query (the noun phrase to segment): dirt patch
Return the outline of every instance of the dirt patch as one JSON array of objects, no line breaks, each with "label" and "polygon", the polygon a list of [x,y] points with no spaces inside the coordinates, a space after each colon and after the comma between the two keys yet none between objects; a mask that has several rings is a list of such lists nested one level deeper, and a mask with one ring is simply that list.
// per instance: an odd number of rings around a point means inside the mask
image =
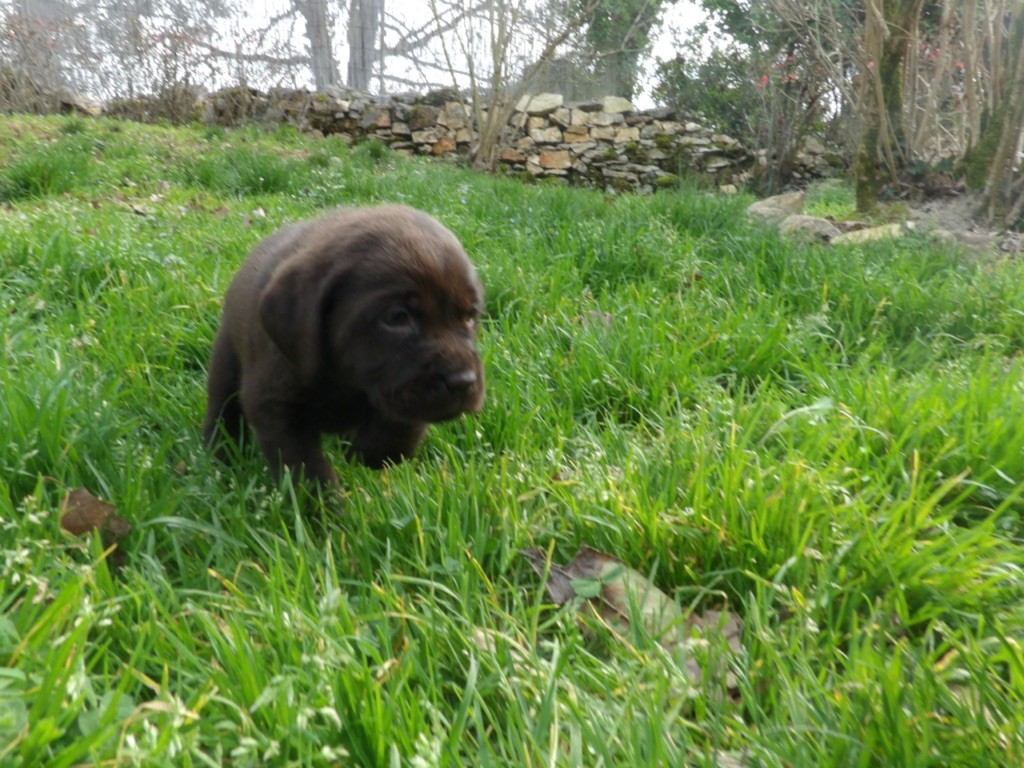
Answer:
[{"label": "dirt patch", "polygon": [[[982,194],[951,183],[919,187],[915,195],[908,196],[883,206],[881,221],[872,221],[842,214],[827,217],[841,232],[848,233],[890,223],[899,223],[940,240],[959,245],[969,254],[979,256],[985,255],[996,256],[1008,254],[1024,256],[1024,234],[988,225],[984,222]],[[844,181],[824,180],[811,185],[807,192],[820,199],[844,200],[842,194],[836,196],[836,187],[845,187]]]},{"label": "dirt patch", "polygon": [[986,225],[981,214],[983,204],[981,194],[977,192],[964,192],[957,194],[931,198],[909,203],[909,219],[917,229],[928,232],[941,239],[955,242],[980,255],[985,252],[1019,255],[1024,253],[1024,239],[1020,233],[996,229]]},{"label": "dirt patch", "polygon": [[921,229],[929,230],[942,229],[955,232],[960,231],[976,232],[986,230],[979,223],[977,214],[981,206],[980,194],[975,193],[965,193],[957,195],[930,199],[910,204],[911,218]]}]

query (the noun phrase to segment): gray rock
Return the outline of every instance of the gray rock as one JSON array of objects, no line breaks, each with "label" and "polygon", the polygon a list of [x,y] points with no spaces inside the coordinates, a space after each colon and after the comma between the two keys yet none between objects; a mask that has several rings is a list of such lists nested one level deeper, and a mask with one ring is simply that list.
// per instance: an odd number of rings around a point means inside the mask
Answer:
[{"label": "gray rock", "polygon": [[801,240],[820,242],[830,242],[835,238],[841,235],[841,231],[830,222],[823,218],[801,214],[792,214],[783,219],[779,226],[779,230],[781,234]]},{"label": "gray rock", "polygon": [[550,118],[553,122],[564,129],[572,124],[571,119],[571,110],[565,107],[559,107],[551,113]]},{"label": "gray rock", "polygon": [[438,132],[431,128],[430,130],[414,131],[411,134],[412,141],[418,144],[435,143],[440,138]]},{"label": "gray rock", "polygon": [[[70,113],[77,113],[85,116],[96,117],[100,116],[103,112],[103,106],[101,102],[95,100],[77,93],[68,89],[62,89],[60,94],[59,105],[61,112]],[[198,97],[193,97],[193,103],[198,103],[201,99]]]},{"label": "gray rock", "polygon": [[904,234],[905,228],[903,224],[893,223],[844,233],[832,239],[832,244],[836,245],[871,242],[899,237]]},{"label": "gray rock", "polygon": [[598,141],[614,141],[617,131],[614,126],[596,126],[591,129],[591,138]]},{"label": "gray rock", "polygon": [[609,113],[625,113],[634,111],[634,105],[627,99],[615,96],[606,96],[602,101],[602,111]]},{"label": "gray rock", "polygon": [[812,136],[807,136],[804,141],[804,152],[814,155],[820,155],[825,153],[825,148],[819,140]]},{"label": "gray rock", "polygon": [[1012,254],[1019,254],[1024,252],[1024,238],[1020,234],[1012,233],[1008,233],[999,246],[1002,251]]},{"label": "gray rock", "polygon": [[763,199],[755,202],[748,207],[747,214],[752,217],[771,223],[779,223],[788,216],[802,212],[805,197],[803,192],[791,192]]},{"label": "gray rock", "polygon": [[588,126],[590,123],[590,113],[578,108],[574,108],[570,110],[570,124],[574,126]]},{"label": "gray rock", "polygon": [[666,120],[670,119],[674,116],[674,112],[671,108],[665,107],[657,107],[644,111],[642,114],[656,120]]},{"label": "gray rock", "polygon": [[464,100],[463,94],[455,88],[448,87],[433,90],[424,95],[420,100],[423,104],[436,107],[441,107],[450,102],[460,102]]},{"label": "gray rock", "polygon": [[976,251],[993,249],[996,245],[997,239],[997,234],[989,232],[978,232],[963,230],[958,230],[953,233],[959,243],[965,247]]},{"label": "gray rock", "polygon": [[529,136],[536,144],[556,144],[562,142],[562,131],[556,127],[549,127],[547,128],[536,128],[529,131]]},{"label": "gray rock", "polygon": [[528,113],[530,115],[547,115],[563,105],[563,98],[562,94],[546,93],[532,95],[526,95],[522,97],[516,106],[517,111]]}]

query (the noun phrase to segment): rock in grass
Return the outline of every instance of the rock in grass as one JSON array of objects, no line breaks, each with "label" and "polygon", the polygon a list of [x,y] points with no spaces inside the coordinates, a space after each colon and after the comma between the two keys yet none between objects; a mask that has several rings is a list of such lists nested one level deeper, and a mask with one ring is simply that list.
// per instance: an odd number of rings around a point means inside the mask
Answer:
[{"label": "rock in grass", "polygon": [[805,241],[828,243],[843,233],[829,221],[819,217],[802,214],[791,214],[780,223],[779,230],[781,234]]},{"label": "rock in grass", "polygon": [[804,192],[791,192],[756,201],[748,207],[747,214],[753,218],[759,219],[767,223],[772,224],[780,222],[790,215],[802,213],[805,197]]},{"label": "rock in grass", "polygon": [[857,230],[845,233],[833,238],[831,242],[835,245],[870,242],[900,237],[905,233],[905,225],[898,223],[893,223],[880,226]]}]

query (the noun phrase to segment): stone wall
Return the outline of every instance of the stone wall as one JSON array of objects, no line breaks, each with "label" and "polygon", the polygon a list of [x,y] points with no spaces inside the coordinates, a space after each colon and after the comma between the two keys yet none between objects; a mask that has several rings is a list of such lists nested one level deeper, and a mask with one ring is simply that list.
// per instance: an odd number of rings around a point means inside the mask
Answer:
[{"label": "stone wall", "polygon": [[[665,109],[637,110],[625,99],[610,97],[591,102],[567,103],[556,93],[522,97],[512,115],[499,154],[499,167],[503,172],[559,183],[589,186],[614,191],[635,190],[645,192],[675,184],[680,177],[693,178],[728,192],[750,181],[763,159],[730,137],[713,132],[692,119]],[[231,88],[197,99],[193,118],[230,127],[252,121],[268,124],[292,124],[301,130],[341,136],[352,143],[377,138],[401,154],[442,156],[467,154],[476,138],[472,110],[459,92],[448,88],[422,95],[404,94],[381,97],[343,88],[324,94],[298,90],[279,90],[264,94],[250,89]],[[813,178],[831,174],[837,158],[828,154],[815,141],[798,157],[797,177]],[[126,116],[113,105],[106,111]]]},{"label": "stone wall", "polygon": [[499,160],[514,171],[523,171],[534,177],[565,179],[569,182],[618,190],[625,189],[654,190],[658,185],[675,185],[678,175],[695,176],[718,186],[736,186],[750,180],[755,157],[735,139],[713,132],[693,121],[666,110],[636,111],[628,100],[616,97],[576,104],[563,104],[561,95],[541,94],[521,99],[510,123],[515,130],[511,144],[500,151]]}]

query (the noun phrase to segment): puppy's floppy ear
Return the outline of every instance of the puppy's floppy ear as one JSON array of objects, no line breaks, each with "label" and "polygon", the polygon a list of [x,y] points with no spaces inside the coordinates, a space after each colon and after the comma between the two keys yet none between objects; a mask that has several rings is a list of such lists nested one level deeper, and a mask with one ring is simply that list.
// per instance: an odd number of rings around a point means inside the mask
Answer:
[{"label": "puppy's floppy ear", "polygon": [[264,329],[281,352],[298,368],[302,381],[312,381],[316,376],[322,363],[323,335],[323,324],[332,296],[341,288],[349,270],[345,264],[325,263],[325,259],[310,255],[290,259],[277,270],[257,301],[259,318]]}]

